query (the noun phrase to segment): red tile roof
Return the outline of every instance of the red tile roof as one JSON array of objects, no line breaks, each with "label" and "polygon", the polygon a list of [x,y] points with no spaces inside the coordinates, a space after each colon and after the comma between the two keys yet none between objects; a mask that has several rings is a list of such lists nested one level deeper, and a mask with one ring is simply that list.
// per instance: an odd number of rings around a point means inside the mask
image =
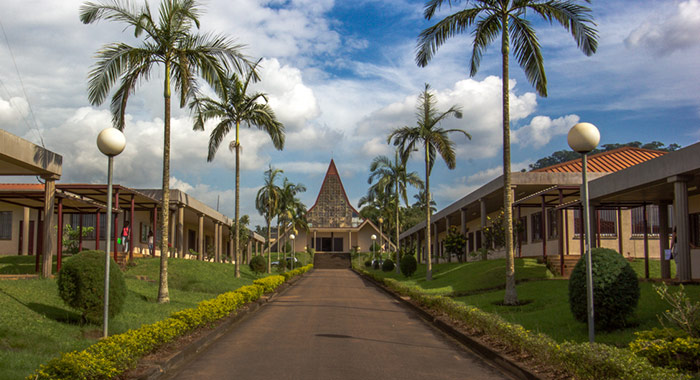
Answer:
[{"label": "red tile roof", "polygon": [[[589,172],[615,172],[635,165],[661,156],[668,152],[630,147],[623,147],[609,151],[596,154],[588,157],[587,164]],[[531,172],[541,172],[578,173],[582,172],[582,159],[578,159],[534,170]]]},{"label": "red tile roof", "polygon": [[27,184],[5,183],[0,183],[0,190],[17,191],[44,191],[44,184]]}]

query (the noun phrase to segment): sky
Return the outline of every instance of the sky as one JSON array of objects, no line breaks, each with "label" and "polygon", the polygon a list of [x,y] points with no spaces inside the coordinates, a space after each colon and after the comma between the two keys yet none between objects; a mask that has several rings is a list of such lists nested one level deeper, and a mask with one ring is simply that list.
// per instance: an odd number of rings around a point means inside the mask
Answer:
[{"label": "sky", "polygon": [[[260,81],[253,89],[267,93],[270,105],[287,130],[284,151],[276,151],[269,138],[260,130],[245,128],[241,134],[241,213],[250,215],[253,225],[265,223],[253,205],[268,165],[281,169],[290,181],[304,184],[308,190],[299,197],[310,208],[314,203],[331,158],[336,163],[349,198],[358,210],[357,202],[367,191],[370,162],[378,155],[393,157],[393,147],[385,141],[394,128],[416,125],[416,100],[427,82],[433,90],[441,110],[458,104],[464,118],[444,120],[441,127],[463,129],[473,138],[452,135],[457,154],[457,168],[450,170],[439,160],[431,176],[431,190],[439,210],[502,174],[501,59],[499,46],[490,45],[474,78],[469,76],[470,33],[449,39],[424,69],[414,64],[417,35],[440,19],[463,8],[463,2],[443,7],[433,20],[423,19],[423,0],[371,0],[210,0],[201,2],[200,33],[223,33],[245,46],[242,52],[254,60],[261,58]],[[541,44],[548,81],[548,98],[538,97],[515,62],[511,60],[510,85],[513,171],[519,170],[556,151],[568,148],[565,134],[579,120],[594,123],[601,132],[601,144],[658,141],[688,146],[700,140],[700,0],[595,0],[589,5],[598,28],[599,46],[595,55],[585,57],[565,29],[530,16]],[[78,17],[81,0],[3,0],[0,5],[0,128],[64,155],[62,183],[106,183],[107,161],[95,146],[98,132],[112,124],[108,101],[96,107],[87,101],[86,79],[100,47],[112,42],[139,43],[123,24],[105,21],[83,26]],[[193,131],[191,115],[174,100],[171,143],[171,188],[179,188],[215,208],[231,218],[234,214],[234,155],[227,148],[234,135],[228,136],[212,163],[205,161],[211,124],[203,131]],[[163,73],[160,67],[132,95],[127,106],[125,151],[115,159],[114,182],[135,188],[161,188],[163,133]],[[409,162],[408,169],[425,177],[422,155],[416,152]],[[37,182],[33,177],[0,179],[6,182]],[[153,12],[157,12],[158,1],[150,1]]]}]

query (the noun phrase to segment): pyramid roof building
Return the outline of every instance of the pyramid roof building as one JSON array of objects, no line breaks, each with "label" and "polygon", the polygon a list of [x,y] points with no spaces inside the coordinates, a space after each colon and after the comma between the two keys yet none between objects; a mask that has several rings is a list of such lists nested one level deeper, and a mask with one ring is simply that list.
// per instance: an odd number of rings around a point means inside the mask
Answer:
[{"label": "pyramid roof building", "polygon": [[332,158],[325,176],[315,203],[309,210],[306,217],[308,222],[311,227],[326,228],[339,228],[356,227],[363,222],[358,211],[353,207],[348,198],[333,159]]}]

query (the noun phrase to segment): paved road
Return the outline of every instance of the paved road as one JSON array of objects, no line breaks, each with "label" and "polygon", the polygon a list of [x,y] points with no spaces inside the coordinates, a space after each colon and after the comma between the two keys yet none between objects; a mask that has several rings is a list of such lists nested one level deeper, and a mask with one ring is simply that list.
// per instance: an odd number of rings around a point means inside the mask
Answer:
[{"label": "paved road", "polygon": [[431,327],[399,303],[349,270],[328,270],[316,269],[299,281],[284,294],[239,324],[178,373],[167,377],[171,379],[217,379],[399,379],[403,380],[468,379],[509,379]]}]

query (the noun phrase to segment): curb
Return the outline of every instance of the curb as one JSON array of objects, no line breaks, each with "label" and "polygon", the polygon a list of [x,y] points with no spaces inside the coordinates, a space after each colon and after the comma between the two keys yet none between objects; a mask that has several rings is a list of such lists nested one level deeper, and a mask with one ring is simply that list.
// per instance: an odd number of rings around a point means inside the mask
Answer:
[{"label": "curb", "polygon": [[542,380],[542,378],[528,370],[513,362],[498,352],[493,350],[468,336],[440,318],[433,315],[425,309],[410,302],[405,298],[394,292],[373,278],[364,275],[352,267],[352,271],[362,278],[365,279],[387,294],[391,296],[405,306],[412,310],[427,322],[436,328],[459,342],[480,357],[502,371],[515,378],[521,380]]},{"label": "curb", "polygon": [[240,311],[223,322],[216,328],[195,341],[188,344],[178,351],[163,361],[155,362],[146,369],[138,376],[130,378],[136,380],[148,380],[165,379],[170,372],[181,367],[194,359],[203,351],[239,323],[256,312],[265,305],[287,292],[290,288],[306,274],[312,272],[314,268],[283,283],[277,290],[269,295],[264,295],[257,300],[247,304],[248,308]]}]

